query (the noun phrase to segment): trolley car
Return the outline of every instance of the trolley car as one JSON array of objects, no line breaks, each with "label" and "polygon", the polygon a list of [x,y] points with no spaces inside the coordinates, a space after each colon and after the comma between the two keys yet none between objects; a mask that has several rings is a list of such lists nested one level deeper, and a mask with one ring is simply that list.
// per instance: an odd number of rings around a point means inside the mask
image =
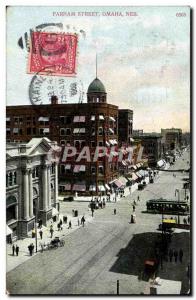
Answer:
[{"label": "trolley car", "polygon": [[176,201],[170,200],[159,199],[155,200],[149,200],[146,202],[147,212],[151,213],[155,213],[174,214],[180,214],[184,215],[188,214],[189,210],[189,206],[187,202],[183,201]]}]

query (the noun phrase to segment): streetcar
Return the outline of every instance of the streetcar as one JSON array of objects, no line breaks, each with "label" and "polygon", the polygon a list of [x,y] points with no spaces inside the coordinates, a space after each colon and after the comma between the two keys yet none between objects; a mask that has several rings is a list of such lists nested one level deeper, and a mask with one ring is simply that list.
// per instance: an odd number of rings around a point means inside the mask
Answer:
[{"label": "streetcar", "polygon": [[183,201],[178,201],[161,199],[158,199],[154,200],[149,200],[146,202],[147,212],[151,213],[155,213],[174,214],[180,214],[184,215],[188,214],[189,210],[189,206],[187,202]]}]

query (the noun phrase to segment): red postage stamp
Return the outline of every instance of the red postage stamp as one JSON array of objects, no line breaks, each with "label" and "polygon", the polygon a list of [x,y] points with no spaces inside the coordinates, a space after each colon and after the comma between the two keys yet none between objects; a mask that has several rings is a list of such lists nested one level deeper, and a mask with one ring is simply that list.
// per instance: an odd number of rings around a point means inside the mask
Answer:
[{"label": "red postage stamp", "polygon": [[67,76],[76,76],[76,59],[77,45],[78,39],[76,34],[58,33],[38,32],[36,31],[31,33],[31,47],[30,51],[28,69],[28,73],[34,73],[39,72],[39,74],[48,74],[50,71],[50,75]]}]

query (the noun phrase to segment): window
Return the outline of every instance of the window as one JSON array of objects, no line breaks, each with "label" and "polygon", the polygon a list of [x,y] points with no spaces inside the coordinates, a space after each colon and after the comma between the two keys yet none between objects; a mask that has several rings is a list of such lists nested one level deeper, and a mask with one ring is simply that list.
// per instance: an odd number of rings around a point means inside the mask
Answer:
[{"label": "window", "polygon": [[80,148],[80,141],[74,141],[74,145],[76,148]]},{"label": "window", "polygon": [[27,128],[27,135],[31,135],[31,128],[29,128],[31,127]]},{"label": "window", "polygon": [[10,128],[6,128],[6,134],[9,135],[11,134],[11,129]]},{"label": "window", "polygon": [[7,188],[9,184],[8,179],[8,174],[6,174],[6,186]]},{"label": "window", "polygon": [[102,175],[104,174],[104,167],[103,166],[99,166],[98,169],[98,173]]},{"label": "window", "polygon": [[22,135],[23,133],[23,131],[20,127],[19,131],[19,135]]},{"label": "window", "polygon": [[13,128],[13,131],[14,135],[18,135],[19,131],[19,129],[17,128]]},{"label": "window", "polygon": [[36,127],[32,128],[32,131],[33,135],[36,135],[36,128],[34,128]]},{"label": "window", "polygon": [[94,136],[95,134],[95,127],[92,127],[91,130],[91,135]]},{"label": "window", "polygon": [[103,141],[99,141],[98,144],[99,146],[103,146]]},{"label": "window", "polygon": [[45,126],[49,125],[49,117],[39,117],[39,119],[38,120],[40,125],[45,125]]},{"label": "window", "polygon": [[11,122],[10,121],[10,117],[6,117],[6,125],[9,126]]},{"label": "window", "polygon": [[96,147],[96,142],[95,141],[91,141],[91,147],[94,148]]},{"label": "window", "polygon": [[9,175],[9,186],[13,186],[12,185],[13,180],[12,182],[13,178],[12,173],[9,173],[8,177]]},{"label": "window", "polygon": [[99,127],[98,132],[99,135],[103,135],[103,128],[101,127]]},{"label": "window", "polygon": [[72,117],[71,116],[67,116],[66,119],[66,124],[71,124],[72,122]]},{"label": "window", "polygon": [[55,174],[55,164],[52,164],[51,167],[51,174]]},{"label": "window", "polygon": [[66,116],[60,116],[60,120],[62,124],[66,124]]},{"label": "window", "polygon": [[67,143],[66,142],[65,140],[61,140],[60,143],[61,146],[63,146]]},{"label": "window", "polygon": [[104,120],[104,115],[102,114],[99,115],[99,120]]},{"label": "window", "polygon": [[16,185],[17,183],[17,175],[16,171],[12,174],[14,175],[13,178],[13,184]]},{"label": "window", "polygon": [[66,132],[65,129],[66,128],[61,128],[60,131],[60,135],[63,136],[64,136]]},{"label": "window", "polygon": [[61,165],[60,168],[60,170],[61,174],[65,174],[65,165]]},{"label": "window", "polygon": [[94,175],[96,174],[96,169],[93,165],[91,168],[91,174]]},{"label": "window", "polygon": [[46,135],[44,136],[49,135],[50,131],[50,129],[48,128],[40,128],[39,131],[41,135]]},{"label": "window", "polygon": [[71,129],[70,128],[66,128],[66,135],[71,135]]}]

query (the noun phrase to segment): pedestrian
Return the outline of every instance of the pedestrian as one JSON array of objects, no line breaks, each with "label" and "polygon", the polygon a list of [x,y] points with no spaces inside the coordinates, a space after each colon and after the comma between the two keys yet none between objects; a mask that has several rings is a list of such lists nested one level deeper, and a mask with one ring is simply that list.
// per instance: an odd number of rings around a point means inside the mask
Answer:
[{"label": "pedestrian", "polygon": [[92,216],[93,218],[94,211],[93,207],[91,210],[92,212]]},{"label": "pedestrian", "polygon": [[67,216],[63,216],[63,220],[66,225],[67,223]]},{"label": "pedestrian", "polygon": [[183,222],[185,226],[187,223],[187,222],[186,218],[183,218]]},{"label": "pedestrian", "polygon": [[133,205],[133,212],[135,212],[135,205]]},{"label": "pedestrian", "polygon": [[183,253],[183,250],[181,249],[180,248],[179,255],[179,259],[182,264]]},{"label": "pedestrian", "polygon": [[116,215],[116,208],[114,208],[114,215]]},{"label": "pedestrian", "polygon": [[43,234],[43,231],[40,229],[39,234],[42,241]]},{"label": "pedestrian", "polygon": [[51,239],[53,237],[53,233],[54,231],[52,225],[50,228]]},{"label": "pedestrian", "polygon": [[70,219],[68,229],[72,229],[72,224]]},{"label": "pedestrian", "polygon": [[14,256],[15,255],[15,251],[16,249],[14,244],[13,243],[12,250],[12,255]]},{"label": "pedestrian", "polygon": [[138,194],[137,201],[140,201],[140,198]]},{"label": "pedestrian", "polygon": [[59,222],[57,225],[58,231],[60,231],[60,227],[61,227]]},{"label": "pedestrian", "polygon": [[20,246],[16,245],[16,250],[15,248],[16,252],[17,257],[19,253],[19,247]]},{"label": "pedestrian", "polygon": [[176,250],[174,250],[174,254],[175,262],[177,262],[178,255],[178,251]]},{"label": "pedestrian", "polygon": [[106,205],[105,198],[103,198],[103,207],[104,209]]},{"label": "pedestrian", "polygon": [[31,256],[32,256],[34,247],[33,244],[30,244],[28,247],[30,255]]},{"label": "pedestrian", "polygon": [[169,258],[170,262],[172,262],[173,254],[173,250],[171,248],[169,251]]},{"label": "pedestrian", "polygon": [[84,215],[81,219],[81,223],[83,226],[84,227],[85,220]]},{"label": "pedestrian", "polygon": [[133,204],[136,206],[136,201],[134,200]]}]

